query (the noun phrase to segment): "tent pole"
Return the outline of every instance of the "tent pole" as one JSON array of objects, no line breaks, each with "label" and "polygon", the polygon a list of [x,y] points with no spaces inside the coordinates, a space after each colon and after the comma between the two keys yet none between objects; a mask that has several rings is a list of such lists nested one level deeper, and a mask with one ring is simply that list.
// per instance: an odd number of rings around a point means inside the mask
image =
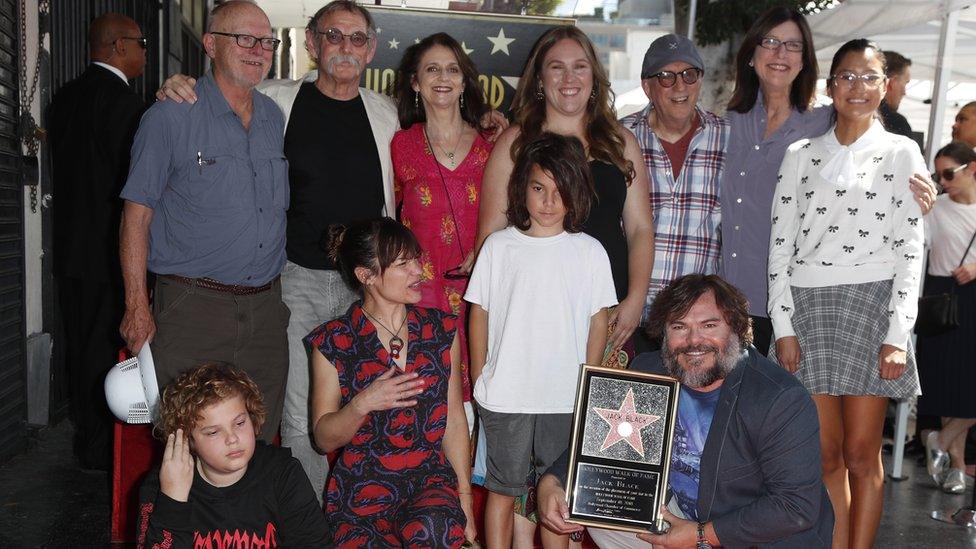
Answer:
[{"label": "tent pole", "polygon": [[925,155],[927,165],[932,166],[935,154],[939,149],[944,124],[946,96],[949,82],[952,71],[952,59],[954,52],[958,24],[959,10],[947,12],[943,17],[940,35],[935,78],[933,83],[932,102]]},{"label": "tent pole", "polygon": [[694,38],[695,28],[696,22],[697,0],[690,0],[689,4],[689,8],[688,29],[687,37],[690,41],[694,42]]}]

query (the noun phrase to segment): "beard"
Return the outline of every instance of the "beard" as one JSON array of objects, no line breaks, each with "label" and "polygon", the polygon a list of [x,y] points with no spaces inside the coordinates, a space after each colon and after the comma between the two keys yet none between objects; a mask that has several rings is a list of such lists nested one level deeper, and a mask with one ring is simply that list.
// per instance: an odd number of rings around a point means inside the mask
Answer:
[{"label": "beard", "polygon": [[336,71],[336,65],[344,62],[353,65],[357,73],[361,73],[362,67],[359,59],[352,55],[346,54],[335,54],[327,59],[325,65],[325,69],[327,73],[334,76]]},{"label": "beard", "polygon": [[[662,358],[669,375],[679,380],[681,384],[694,389],[706,387],[726,377],[737,364],[742,350],[738,336],[731,334],[726,345],[721,349],[711,345],[691,345],[671,350],[666,334],[663,339],[661,352]],[[715,362],[712,367],[705,369],[700,368],[708,356],[692,358],[685,356],[688,363],[688,368],[683,367],[678,360],[678,356],[690,352],[710,352],[715,354]]]}]

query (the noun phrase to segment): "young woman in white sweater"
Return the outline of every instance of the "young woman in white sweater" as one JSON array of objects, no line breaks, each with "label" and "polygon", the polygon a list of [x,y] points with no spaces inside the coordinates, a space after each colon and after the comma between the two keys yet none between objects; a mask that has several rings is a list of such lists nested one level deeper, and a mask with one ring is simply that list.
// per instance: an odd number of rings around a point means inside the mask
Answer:
[{"label": "young woman in white sweater", "polygon": [[788,370],[795,373],[813,395],[820,419],[823,475],[835,510],[834,547],[872,548],[883,507],[883,471],[880,454],[883,422],[888,397],[902,398],[917,395],[920,389],[909,335],[915,320],[923,244],[922,213],[906,183],[914,173],[924,173],[925,166],[916,144],[907,138],[886,132],[875,114],[885,93],[885,60],[878,46],[859,38],[845,43],[833,57],[827,88],[836,108],[836,123],[825,135],[792,144],[784,158],[774,199],[769,261],[769,312],[774,330],[776,359]]}]

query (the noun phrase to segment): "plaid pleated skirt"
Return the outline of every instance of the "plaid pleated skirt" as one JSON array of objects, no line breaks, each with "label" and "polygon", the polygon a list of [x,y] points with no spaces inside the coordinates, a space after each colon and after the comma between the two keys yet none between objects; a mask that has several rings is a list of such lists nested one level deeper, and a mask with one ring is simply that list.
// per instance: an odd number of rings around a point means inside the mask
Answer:
[{"label": "plaid pleated skirt", "polygon": [[[892,380],[882,380],[879,371],[879,352],[889,325],[887,313],[893,282],[887,280],[864,283],[812,288],[791,287],[794,303],[793,328],[798,338],[801,351],[801,360],[796,376],[811,394],[848,395],[865,395],[906,398],[921,394],[912,341],[908,342],[906,371],[899,378]],[[769,356],[775,357],[775,342]]]}]

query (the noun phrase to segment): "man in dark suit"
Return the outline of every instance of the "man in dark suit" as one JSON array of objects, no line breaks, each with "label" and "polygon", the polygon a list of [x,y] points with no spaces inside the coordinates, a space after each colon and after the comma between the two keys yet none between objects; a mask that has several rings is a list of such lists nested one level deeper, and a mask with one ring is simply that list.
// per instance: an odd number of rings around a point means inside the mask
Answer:
[{"label": "man in dark suit", "polygon": [[75,426],[75,453],[84,468],[107,469],[111,467],[112,426],[102,387],[104,375],[114,362],[123,343],[117,328],[124,312],[123,293],[118,255],[118,234],[122,202],[118,197],[127,175],[132,139],[144,106],[143,99],[130,88],[128,81],[141,75],[146,61],[146,41],[136,21],[118,14],[107,13],[94,20],[89,29],[90,64],[82,75],[62,87],[57,93],[47,113],[53,164],[54,269],[64,325],[66,362],[71,392],[71,416]]},{"label": "man in dark suit", "polygon": [[[689,274],[674,281],[657,295],[650,313],[649,336],[663,339],[661,352],[640,354],[629,369],[674,376],[681,384],[669,481],[670,502],[662,514],[672,527],[664,535],[630,534],[590,527],[590,535],[601,548],[654,547],[778,547],[827,548],[831,546],[834,518],[831,504],[821,478],[818,411],[807,391],[789,372],[759,354],[751,344],[751,328],[745,296],[716,275]],[[568,451],[546,473],[538,483],[538,511],[545,526],[563,534],[582,528],[567,522],[568,512],[563,484],[568,467]]]},{"label": "man in dark suit", "polygon": [[910,69],[912,64],[911,60],[894,51],[886,50],[884,54],[886,59],[886,93],[879,108],[879,112],[886,130],[890,132],[913,138],[912,129],[906,117],[897,112],[906,93],[906,87],[911,79]]}]

